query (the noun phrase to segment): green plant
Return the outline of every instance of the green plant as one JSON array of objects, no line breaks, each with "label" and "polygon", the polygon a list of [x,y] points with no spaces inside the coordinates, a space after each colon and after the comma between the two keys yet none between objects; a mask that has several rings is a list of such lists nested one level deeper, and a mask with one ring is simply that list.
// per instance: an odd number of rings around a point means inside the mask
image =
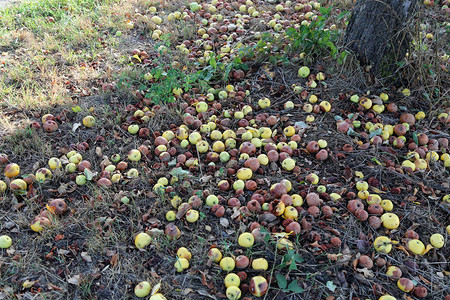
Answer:
[{"label": "green plant", "polygon": [[[331,6],[327,8],[323,7],[319,8],[322,15],[311,21],[309,26],[301,26],[299,29],[291,28],[286,29],[286,35],[289,41],[288,52],[304,52],[315,57],[323,57],[329,55],[336,59],[338,53],[338,49],[336,43],[340,35],[339,31],[326,28],[328,18],[333,7]],[[345,12],[340,14],[337,18],[338,21],[346,16]]]}]

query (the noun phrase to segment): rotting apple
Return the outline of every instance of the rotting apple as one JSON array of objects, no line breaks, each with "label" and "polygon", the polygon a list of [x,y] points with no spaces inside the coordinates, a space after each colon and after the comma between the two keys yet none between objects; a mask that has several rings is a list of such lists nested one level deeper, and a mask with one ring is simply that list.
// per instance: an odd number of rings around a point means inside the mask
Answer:
[{"label": "rotting apple", "polygon": [[256,276],[252,278],[251,279],[249,283],[249,290],[251,294],[257,297],[261,297],[261,296],[265,295],[268,290],[269,286],[267,281],[264,277],[260,276]]},{"label": "rotting apple", "polygon": [[16,163],[12,163],[7,165],[6,166],[4,170],[4,175],[9,178],[12,178],[18,176],[20,172],[20,167]]},{"label": "rotting apple", "polygon": [[50,226],[51,226],[51,222],[48,218],[44,217],[39,217],[38,215],[33,221],[30,226],[33,231],[38,232],[42,232],[42,231]]}]

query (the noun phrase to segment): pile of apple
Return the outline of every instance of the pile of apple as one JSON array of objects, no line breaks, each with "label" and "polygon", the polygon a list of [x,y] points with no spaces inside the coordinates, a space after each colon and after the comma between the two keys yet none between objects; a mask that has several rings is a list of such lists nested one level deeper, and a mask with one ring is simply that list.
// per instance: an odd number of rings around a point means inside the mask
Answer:
[{"label": "pile of apple", "polygon": [[[378,96],[374,96],[370,98],[366,96],[362,97],[355,95],[350,97],[351,101],[359,104],[357,113],[352,113],[345,119],[339,117],[336,124],[338,132],[346,133],[350,135],[356,135],[359,139],[359,149],[367,149],[370,145],[381,146],[389,146],[389,152],[396,154],[400,152],[404,154],[405,159],[402,161],[401,166],[397,165],[391,160],[385,162],[386,166],[394,170],[398,170],[403,169],[408,172],[422,171],[430,168],[430,164],[435,165],[440,165],[440,160],[444,167],[450,167],[449,144],[449,140],[445,137],[441,137],[437,139],[431,138],[424,132],[420,132],[416,123],[425,118],[425,113],[420,111],[415,115],[408,113],[398,113],[398,108],[395,102],[385,103],[389,98],[388,94],[382,93]],[[381,115],[386,110],[391,114],[398,116],[399,122],[396,124],[385,124]],[[447,113],[439,113],[438,120],[445,129],[450,125],[450,119]],[[343,151],[353,151],[352,145],[345,145]],[[404,149],[408,149],[410,151],[405,153]],[[361,118],[367,121],[360,122]]]},{"label": "pile of apple", "polygon": [[[132,21],[128,20],[126,26],[131,29],[136,24],[141,27],[145,27],[151,30],[151,37],[156,40],[162,39],[164,35],[176,31],[182,32],[186,26],[196,28],[191,39],[177,42],[175,48],[179,54],[175,58],[173,65],[177,67],[184,58],[200,65],[208,64],[210,58],[215,57],[221,61],[230,61],[247,46],[252,46],[262,38],[262,31],[270,33],[279,40],[285,36],[285,29],[291,27],[298,28],[302,26],[307,26],[320,15],[320,3],[316,1],[298,1],[294,2],[288,1],[275,5],[247,0],[241,0],[232,2],[219,0],[210,1],[192,2],[182,7],[172,7],[176,10],[170,12],[170,8],[158,2],[153,1],[149,3],[150,7],[143,13],[137,12]],[[138,50],[132,52],[131,61],[135,63],[150,63],[147,53]],[[243,77],[243,71],[237,71],[232,74],[236,79]],[[163,45],[157,50],[162,53],[167,51],[167,47]],[[329,24],[330,29],[335,29],[337,25]],[[260,24],[260,28],[255,30],[255,23]]]}]

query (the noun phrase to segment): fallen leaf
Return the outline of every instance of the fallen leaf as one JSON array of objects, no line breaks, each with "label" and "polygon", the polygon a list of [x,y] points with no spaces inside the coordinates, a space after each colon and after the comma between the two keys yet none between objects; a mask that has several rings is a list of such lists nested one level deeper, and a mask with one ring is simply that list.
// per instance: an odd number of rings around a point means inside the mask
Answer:
[{"label": "fallen leaf", "polygon": [[183,290],[182,293],[184,296],[188,295],[190,293],[195,291],[191,290],[193,289],[187,288]]},{"label": "fallen leaf", "polygon": [[80,275],[75,275],[67,280],[68,283],[79,286],[79,285],[81,281],[81,275],[79,274]]},{"label": "fallen leaf", "polygon": [[335,291],[337,287],[333,282],[334,281],[327,281],[326,285],[329,290],[333,292]]},{"label": "fallen leaf", "polygon": [[57,253],[60,255],[66,255],[70,253],[70,251],[69,250],[59,249],[58,249]]},{"label": "fallen leaf", "polygon": [[365,278],[372,278],[374,277],[374,273],[370,270],[367,268],[361,268],[363,269],[357,268],[356,271],[361,273],[363,274]]},{"label": "fallen leaf", "polygon": [[111,258],[110,262],[111,266],[116,266],[118,262],[118,254],[116,254],[118,253],[114,254]]},{"label": "fallen leaf", "polygon": [[89,252],[81,252],[81,257],[87,262],[92,262],[92,258],[91,257],[88,253]]},{"label": "fallen leaf", "polygon": [[50,290],[61,290],[63,289],[51,283],[48,283],[47,285],[47,289]]},{"label": "fallen leaf", "polygon": [[216,297],[211,295],[205,290],[198,290],[197,293],[203,296],[209,297],[209,298],[213,299],[217,299]]},{"label": "fallen leaf", "polygon": [[154,295],[155,294],[160,290],[161,286],[161,282],[158,283],[153,287],[150,295]]},{"label": "fallen leaf", "polygon": [[37,281],[38,283],[38,280],[32,281],[26,280],[22,285],[24,289],[32,287]]},{"label": "fallen leaf", "polygon": [[224,227],[228,227],[229,226],[229,222],[227,218],[223,218],[223,217],[219,219],[220,224]]},{"label": "fallen leaf", "polygon": [[81,123],[74,123],[72,129],[73,133],[74,132],[81,126]]}]

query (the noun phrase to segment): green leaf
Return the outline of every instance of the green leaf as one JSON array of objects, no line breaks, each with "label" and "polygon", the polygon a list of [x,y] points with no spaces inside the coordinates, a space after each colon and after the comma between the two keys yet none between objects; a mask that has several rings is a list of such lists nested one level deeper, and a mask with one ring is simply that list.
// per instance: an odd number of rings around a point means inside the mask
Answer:
[{"label": "green leaf", "polygon": [[84,176],[85,175],[87,180],[91,181],[95,175],[93,172],[92,172],[87,168],[85,168],[83,174],[84,172]]},{"label": "green leaf", "polygon": [[293,257],[296,262],[300,263],[304,261],[304,260],[300,254],[295,254]]},{"label": "green leaf", "polygon": [[287,281],[285,276],[279,273],[276,274],[277,283],[279,287],[279,288],[284,289],[287,287]]},{"label": "green leaf", "polygon": [[415,132],[413,132],[412,137],[415,143],[418,144],[418,140],[417,133]]},{"label": "green leaf", "polygon": [[305,290],[299,286],[297,280],[293,280],[289,285],[287,289],[290,291],[294,292],[295,293],[301,293]]},{"label": "green leaf", "polygon": [[77,113],[80,112],[82,111],[80,110],[82,110],[80,106],[74,106],[76,107],[72,107],[73,112]]},{"label": "green leaf", "polygon": [[180,167],[173,169],[169,172],[172,176],[175,176],[181,178],[190,174],[190,172],[186,170],[184,170]]},{"label": "green leaf", "polygon": [[289,269],[290,270],[297,270],[297,265],[295,260],[294,259],[290,262]]},{"label": "green leaf", "polygon": [[337,17],[337,21],[339,21],[343,18],[347,16],[349,13],[349,11],[344,11],[340,13]]}]

